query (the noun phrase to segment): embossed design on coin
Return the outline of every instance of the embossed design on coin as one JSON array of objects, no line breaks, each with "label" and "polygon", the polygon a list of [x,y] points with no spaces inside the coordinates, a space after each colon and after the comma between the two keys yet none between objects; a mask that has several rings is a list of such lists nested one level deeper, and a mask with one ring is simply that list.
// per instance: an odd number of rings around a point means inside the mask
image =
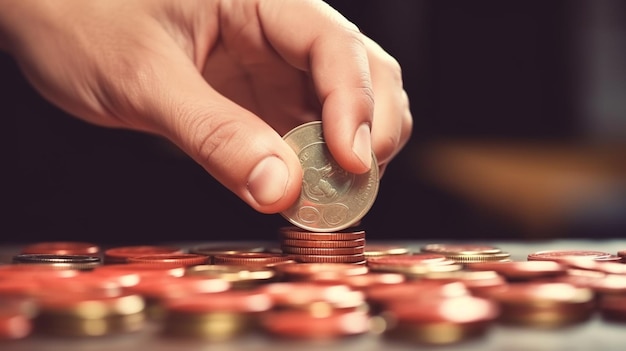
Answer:
[{"label": "embossed design on coin", "polygon": [[356,174],[348,172],[338,165],[328,149],[323,136],[321,120],[300,125],[286,134],[283,138],[297,154],[303,169],[303,181],[301,195],[297,202],[288,209],[280,214],[292,223],[301,228],[316,232],[331,232],[347,228],[355,224],[369,211],[377,195],[379,182],[378,165],[372,152],[373,165],[370,171],[364,174]]}]

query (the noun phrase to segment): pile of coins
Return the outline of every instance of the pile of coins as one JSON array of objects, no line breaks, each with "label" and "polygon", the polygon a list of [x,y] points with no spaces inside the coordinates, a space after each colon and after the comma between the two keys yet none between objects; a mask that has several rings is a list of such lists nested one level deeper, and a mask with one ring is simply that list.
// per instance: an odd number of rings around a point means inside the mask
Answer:
[{"label": "pile of coins", "polygon": [[[14,255],[13,262],[0,265],[0,339],[23,339],[32,336],[95,337],[105,335],[124,335],[152,329],[161,337],[224,341],[251,334],[290,339],[336,339],[366,335],[425,345],[444,345],[485,337],[496,323],[526,328],[559,328],[582,323],[597,315],[611,322],[626,322],[626,264],[601,259],[608,256],[624,257],[623,252],[595,254],[591,251],[552,251],[546,260],[483,259],[487,252],[504,252],[495,247],[458,245],[432,244],[415,249],[391,245],[372,245],[372,251],[358,236],[361,230],[343,231],[345,241],[353,240],[363,246],[363,258],[355,262],[305,262],[273,247],[246,245],[218,247],[210,244],[187,248],[155,245],[125,246],[87,252],[79,248],[95,244],[68,242],[37,243],[37,248],[26,246]],[[287,240],[316,240],[284,237],[285,233],[307,233],[288,227],[279,229],[280,246],[307,247]],[[238,259],[215,262],[215,257],[252,257],[249,261]],[[84,265],[85,256],[98,261],[98,265]],[[463,256],[463,260],[453,260],[454,254]],[[468,260],[471,251],[478,257]],[[530,253],[529,257],[538,257],[540,253]]]},{"label": "pile of coins", "polygon": [[313,232],[305,231],[297,227],[284,227],[279,230],[280,247],[281,252],[290,256],[297,262],[306,263],[346,263],[365,264],[365,231],[361,230],[326,233]]},{"label": "pile of coins", "polygon": [[110,247],[103,250],[98,244],[79,242],[46,242],[27,245],[14,255],[11,263],[0,264],[0,339],[18,340],[34,335],[89,337],[124,335],[148,330],[162,337],[222,341],[253,334],[271,338],[329,340],[370,335],[428,345],[454,344],[486,335],[494,324],[503,323],[524,327],[556,328],[584,322],[599,313],[609,321],[626,322],[626,249],[615,254],[598,251],[555,251],[530,253],[527,261],[511,261],[509,253],[488,245],[428,244],[414,251],[405,246],[366,244],[365,231],[355,228],[374,202],[379,186],[378,167],[374,153],[371,170],[363,174],[352,174],[341,168],[332,156],[324,140],[321,121],[303,124],[284,135],[284,140],[295,152],[303,168],[302,192],[299,199],[280,215],[294,225],[278,229],[279,248],[260,245],[205,245],[189,248],[166,245],[145,245]]}]

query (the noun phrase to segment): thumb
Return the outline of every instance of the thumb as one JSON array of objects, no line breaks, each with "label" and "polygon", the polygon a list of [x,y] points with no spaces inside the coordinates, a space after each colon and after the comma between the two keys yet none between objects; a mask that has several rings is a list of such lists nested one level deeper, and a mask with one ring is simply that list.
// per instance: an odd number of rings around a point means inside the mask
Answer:
[{"label": "thumb", "polygon": [[157,86],[161,88],[145,97],[142,114],[148,114],[158,133],[163,135],[177,145],[217,180],[256,210],[263,213],[277,213],[285,210],[299,198],[302,179],[302,171],[300,163],[294,151],[288,146],[277,132],[257,116],[221,95],[209,85],[192,65],[168,65],[169,69],[159,72]]}]

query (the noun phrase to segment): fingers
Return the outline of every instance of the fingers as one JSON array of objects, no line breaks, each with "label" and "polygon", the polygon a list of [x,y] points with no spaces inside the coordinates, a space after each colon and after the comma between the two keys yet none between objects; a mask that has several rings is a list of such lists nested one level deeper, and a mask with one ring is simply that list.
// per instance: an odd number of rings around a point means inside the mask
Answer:
[{"label": "fingers", "polygon": [[[162,62],[159,66],[158,81],[150,82],[150,86],[163,87],[167,88],[145,97],[143,113],[153,114],[152,119],[161,124],[158,129],[164,135],[175,143],[210,173],[215,178],[256,210],[263,213],[276,213],[284,210],[294,203],[300,193],[302,174],[300,163],[292,149],[286,144],[278,133],[255,115],[225,98],[210,87],[191,63],[182,58],[176,62]],[[211,194],[206,194],[208,201],[212,201]]]},{"label": "fingers", "polygon": [[[315,85],[317,94],[323,104],[322,115],[325,137],[330,151],[342,167],[354,173],[365,173],[371,166],[371,154],[373,150],[382,169],[408,141],[412,127],[412,122],[406,93],[403,89],[400,67],[394,59],[375,43],[360,33],[356,27],[336,11],[320,1],[272,1],[260,1],[259,15],[268,40],[285,60],[294,66],[310,72]],[[303,14],[293,17],[293,13]]]},{"label": "fingers", "polygon": [[378,163],[382,171],[386,165],[407,143],[411,135],[413,125],[408,96],[403,87],[402,74],[400,65],[377,44],[369,38],[364,38],[369,52],[372,80],[376,99],[372,132],[372,147],[377,157]]},{"label": "fingers", "polygon": [[331,152],[339,164],[347,170],[356,173],[364,173],[371,168],[371,139],[370,135],[374,106],[374,101],[367,54],[362,38],[356,27],[324,2],[318,1],[261,1],[259,7],[259,14],[267,39],[282,57],[292,65],[310,73],[318,96],[323,105],[322,112],[323,125],[326,141]]}]

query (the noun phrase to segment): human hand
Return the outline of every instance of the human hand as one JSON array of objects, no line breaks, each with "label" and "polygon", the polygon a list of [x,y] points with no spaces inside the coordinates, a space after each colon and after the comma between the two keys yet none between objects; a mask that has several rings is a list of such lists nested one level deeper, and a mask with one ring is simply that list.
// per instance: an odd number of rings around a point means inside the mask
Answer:
[{"label": "human hand", "polygon": [[299,160],[280,136],[296,126],[312,120],[322,120],[327,144],[336,161],[349,172],[364,173],[371,167],[371,151],[375,153],[382,171],[408,141],[412,127],[412,119],[398,63],[339,13],[321,1],[257,0],[185,0],[101,0],[0,0],[0,45],[14,56],[27,78],[44,97],[69,113],[91,123],[107,127],[131,129],[160,135],[172,141],[220,182],[256,210],[265,213],[277,213],[289,207],[300,194],[302,171]]}]

